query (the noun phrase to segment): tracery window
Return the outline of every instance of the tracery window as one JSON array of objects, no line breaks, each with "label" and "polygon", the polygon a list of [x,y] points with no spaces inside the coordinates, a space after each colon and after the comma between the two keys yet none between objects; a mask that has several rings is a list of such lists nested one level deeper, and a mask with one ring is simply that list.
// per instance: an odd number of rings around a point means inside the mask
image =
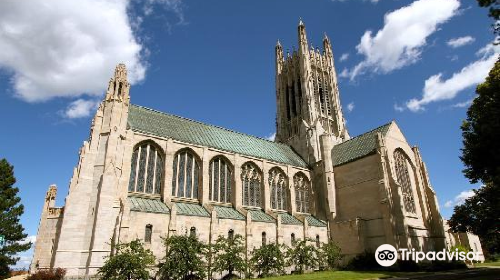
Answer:
[{"label": "tracery window", "polygon": [[274,168],[269,171],[269,183],[271,194],[270,193],[271,204],[271,208],[279,210],[286,210],[287,204],[286,206],[287,192],[286,194],[287,183],[286,174],[278,168]]},{"label": "tracery window", "polygon": [[145,237],[144,239],[146,243],[151,243],[153,227],[151,224],[147,224],[149,225],[146,225],[145,230]]},{"label": "tracery window", "polygon": [[135,148],[132,157],[131,169],[128,192],[135,192],[153,194],[160,194],[162,187],[164,164],[163,158],[159,149],[153,144],[149,142],[146,142]]},{"label": "tracery window", "polygon": [[189,150],[182,150],[175,155],[173,163],[172,190],[172,196],[180,197],[198,199],[199,178],[200,169],[198,161],[194,153]]},{"label": "tracery window", "polygon": [[261,202],[260,204],[261,196],[261,184],[262,180],[260,171],[256,165],[252,163],[245,163],[241,169],[241,173],[243,200],[243,205],[250,206],[261,207]]},{"label": "tracery window", "polygon": [[305,213],[309,213],[309,203],[310,189],[310,185],[309,181],[306,176],[302,173],[298,173],[294,176],[293,181],[294,183],[295,195],[296,211],[299,212]]},{"label": "tracery window", "polygon": [[212,201],[227,203],[229,203],[231,198],[232,172],[231,168],[227,161],[222,157],[217,157],[211,161],[209,171],[210,176],[209,187],[209,199]]},{"label": "tracery window", "polygon": [[395,166],[397,180],[402,189],[403,199],[404,205],[406,212],[412,213],[416,213],[416,208],[412,190],[412,186],[410,177],[410,173],[408,167],[408,162],[406,156],[401,150],[397,150],[394,152]]}]

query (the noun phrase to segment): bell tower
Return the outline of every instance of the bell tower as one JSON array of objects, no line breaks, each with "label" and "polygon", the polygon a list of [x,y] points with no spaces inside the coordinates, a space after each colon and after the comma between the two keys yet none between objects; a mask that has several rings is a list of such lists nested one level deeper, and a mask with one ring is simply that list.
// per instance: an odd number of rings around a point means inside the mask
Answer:
[{"label": "bell tower", "polygon": [[345,123],[340,102],[332,49],[330,41],[326,34],[323,40],[323,50],[315,49],[308,42],[304,23],[300,20],[298,27],[298,50],[293,50],[291,54],[288,50],[285,57],[280,41],[275,47],[276,61],[276,96],[277,100],[276,141],[290,145],[310,164],[321,160],[320,141],[320,135],[329,135],[334,145],[349,139],[349,135]]}]

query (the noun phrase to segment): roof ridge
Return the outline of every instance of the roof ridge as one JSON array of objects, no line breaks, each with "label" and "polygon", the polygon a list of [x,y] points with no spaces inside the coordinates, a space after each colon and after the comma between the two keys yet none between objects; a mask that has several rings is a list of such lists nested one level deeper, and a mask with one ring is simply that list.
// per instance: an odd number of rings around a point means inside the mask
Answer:
[{"label": "roof ridge", "polygon": [[171,116],[188,121],[200,124],[217,128],[242,135],[251,137],[269,142],[274,144],[283,145],[281,146],[291,147],[287,145],[286,144],[273,141],[264,138],[249,134],[233,130],[220,126],[212,124],[206,123],[196,120],[169,113],[164,112],[154,109],[149,108],[144,106],[133,104],[130,105],[133,106],[148,110],[157,113]]},{"label": "roof ridge", "polygon": [[375,128],[361,134],[349,139],[349,140],[342,142],[336,145],[337,146],[341,145],[348,142],[352,140],[354,140],[360,137],[370,133],[376,130],[386,126],[390,125],[394,122],[393,120],[383,125],[381,125]]}]

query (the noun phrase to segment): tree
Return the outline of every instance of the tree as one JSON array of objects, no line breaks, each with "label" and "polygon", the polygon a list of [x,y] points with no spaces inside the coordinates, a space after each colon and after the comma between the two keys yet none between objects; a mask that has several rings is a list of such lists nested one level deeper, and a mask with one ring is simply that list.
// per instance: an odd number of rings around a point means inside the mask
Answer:
[{"label": "tree", "polygon": [[252,251],[252,256],[250,261],[254,270],[254,271],[258,272],[259,277],[266,277],[276,275],[280,275],[285,273],[284,269],[286,263],[284,251],[288,248],[281,244],[271,243],[263,245],[259,248]]},{"label": "tree", "polygon": [[244,240],[241,235],[236,235],[232,238],[227,238],[223,236],[219,236],[215,243],[214,248],[214,260],[213,267],[215,271],[222,273],[225,271],[228,271],[228,275],[223,278],[234,278],[234,272],[245,273],[247,265],[245,259],[245,251]]},{"label": "tree", "polygon": [[0,280],[9,276],[9,265],[15,265],[20,258],[15,256],[18,253],[30,249],[32,244],[29,242],[22,242],[28,235],[24,233],[24,229],[20,222],[20,217],[24,212],[24,206],[20,203],[21,199],[17,196],[19,189],[13,186],[16,181],[13,170],[13,166],[10,165],[6,159],[0,159],[0,235],[4,237],[5,241],[3,247],[0,247]]},{"label": "tree", "polygon": [[302,274],[305,269],[312,269],[318,266],[318,251],[316,247],[308,243],[309,239],[305,240],[299,240],[289,249],[287,254],[288,258],[288,265],[295,266],[295,272]]},{"label": "tree", "polygon": [[102,279],[115,280],[125,280],[138,279],[145,280],[149,278],[148,266],[154,265],[155,261],[153,254],[149,249],[145,249],[142,243],[139,239],[137,239],[128,243],[121,243],[116,246],[116,253],[107,258],[104,265],[98,270],[98,273]]},{"label": "tree", "polygon": [[337,268],[340,264],[341,259],[342,260],[343,256],[341,252],[341,248],[332,240],[331,240],[327,243],[323,243],[321,247],[318,251],[318,257],[319,265],[320,269],[326,269],[331,270]]},{"label": "tree", "polygon": [[498,22],[500,18],[500,2],[497,0],[477,0],[478,3],[480,7],[487,7],[489,8],[489,12],[488,16],[494,19],[495,23],[493,24],[494,30],[497,35],[500,33],[500,25]]},{"label": "tree", "polygon": [[196,236],[174,235],[164,240],[164,244],[166,248],[166,254],[159,266],[158,274],[159,279],[177,280],[198,279],[203,279],[206,275],[206,263],[203,259],[207,251],[207,246],[198,240]]},{"label": "tree", "polygon": [[467,231],[478,235],[489,253],[499,252],[500,248],[499,226],[500,222],[498,211],[500,207],[500,111],[500,61],[498,59],[485,82],[479,85],[476,90],[477,95],[467,112],[467,119],[462,123],[463,145],[461,158],[465,165],[464,175],[473,183],[483,182],[484,186],[474,192],[474,196],[466,200],[464,204],[455,207],[454,212],[449,221],[450,228],[454,231]]}]

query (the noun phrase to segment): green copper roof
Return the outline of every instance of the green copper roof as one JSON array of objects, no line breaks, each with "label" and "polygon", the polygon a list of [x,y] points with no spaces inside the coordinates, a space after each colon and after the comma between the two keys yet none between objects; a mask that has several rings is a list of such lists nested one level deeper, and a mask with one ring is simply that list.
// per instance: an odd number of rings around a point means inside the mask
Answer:
[{"label": "green copper roof", "polygon": [[281,222],[282,224],[291,225],[303,225],[303,223],[295,217],[291,215],[288,213],[283,213],[278,215],[282,216],[281,217]]},{"label": "green copper roof", "polygon": [[130,196],[128,199],[131,211],[147,212],[154,213],[162,213],[166,214],[170,213],[170,211],[166,204],[165,204],[161,201],[157,199],[152,199],[137,197]]},{"label": "green copper roof", "polygon": [[373,130],[360,135],[333,147],[332,151],[333,165],[338,166],[358,159],[375,152],[377,147],[377,133],[381,132],[384,137],[387,132],[392,122],[377,128]]},{"label": "green copper roof", "polygon": [[218,206],[214,206],[214,208],[217,214],[217,218],[224,219],[242,220],[246,220],[244,216],[239,212],[235,209],[231,207]]},{"label": "green copper roof", "polygon": [[306,215],[305,218],[307,221],[309,226],[321,227],[325,227],[327,226],[326,222],[322,221],[311,215]]},{"label": "green copper roof", "polygon": [[194,216],[206,217],[210,217],[210,215],[206,209],[202,206],[198,204],[188,203],[175,203],[177,211],[177,215]]},{"label": "green copper roof", "polygon": [[274,223],[276,222],[274,218],[263,211],[261,210],[248,210],[251,216],[251,220],[255,222],[263,222]]},{"label": "green copper roof", "polygon": [[209,147],[268,160],[305,168],[307,165],[305,161],[287,145],[270,141],[219,127],[160,112],[136,105],[130,105],[130,109],[128,119],[128,127],[133,130],[162,137],[171,138],[185,142]]}]

